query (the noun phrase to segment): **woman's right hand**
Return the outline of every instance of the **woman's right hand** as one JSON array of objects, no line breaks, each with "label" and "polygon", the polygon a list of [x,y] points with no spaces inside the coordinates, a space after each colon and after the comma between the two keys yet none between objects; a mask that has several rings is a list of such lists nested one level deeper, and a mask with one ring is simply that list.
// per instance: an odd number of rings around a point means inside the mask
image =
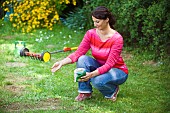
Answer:
[{"label": "woman's right hand", "polygon": [[51,72],[53,73],[60,69],[62,67],[62,63],[60,62],[56,62],[56,64],[55,62],[51,68]]}]

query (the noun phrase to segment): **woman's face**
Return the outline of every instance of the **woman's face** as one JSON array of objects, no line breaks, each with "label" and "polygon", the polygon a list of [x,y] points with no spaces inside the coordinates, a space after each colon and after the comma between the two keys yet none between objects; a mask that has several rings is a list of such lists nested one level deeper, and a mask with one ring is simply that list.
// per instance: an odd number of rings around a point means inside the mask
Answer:
[{"label": "woman's face", "polygon": [[92,19],[94,23],[94,25],[97,29],[101,30],[105,29],[108,25],[109,24],[108,21],[110,19],[103,20],[105,19],[98,19],[92,16]]}]

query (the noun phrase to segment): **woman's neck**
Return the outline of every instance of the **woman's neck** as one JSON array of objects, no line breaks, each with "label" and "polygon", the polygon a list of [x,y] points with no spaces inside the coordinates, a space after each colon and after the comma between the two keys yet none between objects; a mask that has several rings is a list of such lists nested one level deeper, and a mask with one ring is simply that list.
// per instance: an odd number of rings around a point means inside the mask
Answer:
[{"label": "woman's neck", "polygon": [[107,29],[109,30],[104,29],[106,30],[101,30],[97,29],[96,32],[102,41],[105,41],[110,38],[114,35],[116,31],[112,29]]},{"label": "woman's neck", "polygon": [[103,29],[98,29],[98,32],[102,35],[107,35],[113,32],[114,31],[109,25],[107,26]]},{"label": "woman's neck", "polygon": [[102,29],[104,30],[97,29],[97,32],[99,35],[106,36],[106,37],[114,34],[115,32],[116,31],[110,28],[106,28],[108,29]]}]

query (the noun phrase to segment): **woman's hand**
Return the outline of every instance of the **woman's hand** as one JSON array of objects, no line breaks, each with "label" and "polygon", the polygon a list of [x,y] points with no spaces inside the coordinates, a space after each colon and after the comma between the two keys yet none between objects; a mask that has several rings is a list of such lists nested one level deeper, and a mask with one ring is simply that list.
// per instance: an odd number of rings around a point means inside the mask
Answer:
[{"label": "woman's hand", "polygon": [[92,73],[86,72],[86,75],[81,77],[79,80],[81,82],[88,81],[91,77],[92,79]]},{"label": "woman's hand", "polygon": [[99,74],[98,70],[96,70],[92,72],[86,72],[86,75],[80,78],[79,81],[82,82],[87,81],[91,78],[99,75]]},{"label": "woman's hand", "polygon": [[60,69],[61,67],[72,62],[72,60],[71,59],[67,57],[68,58],[65,58],[62,60],[55,63],[54,64],[51,68],[51,72],[53,73]]},{"label": "woman's hand", "polygon": [[62,67],[62,63],[60,62],[56,62],[56,64],[55,62],[51,68],[51,72],[53,73],[60,69]]}]

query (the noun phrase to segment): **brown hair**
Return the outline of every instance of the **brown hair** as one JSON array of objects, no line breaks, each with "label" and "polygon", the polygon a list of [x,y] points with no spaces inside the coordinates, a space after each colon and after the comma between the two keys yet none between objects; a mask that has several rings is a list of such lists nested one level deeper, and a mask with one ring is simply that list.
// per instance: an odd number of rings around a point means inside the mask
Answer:
[{"label": "brown hair", "polygon": [[115,18],[111,12],[105,7],[104,6],[101,6],[97,7],[97,8],[93,10],[91,15],[96,18],[99,19],[104,19],[104,20],[108,18],[109,18],[109,24],[112,29],[114,29],[114,26],[116,22]]}]

